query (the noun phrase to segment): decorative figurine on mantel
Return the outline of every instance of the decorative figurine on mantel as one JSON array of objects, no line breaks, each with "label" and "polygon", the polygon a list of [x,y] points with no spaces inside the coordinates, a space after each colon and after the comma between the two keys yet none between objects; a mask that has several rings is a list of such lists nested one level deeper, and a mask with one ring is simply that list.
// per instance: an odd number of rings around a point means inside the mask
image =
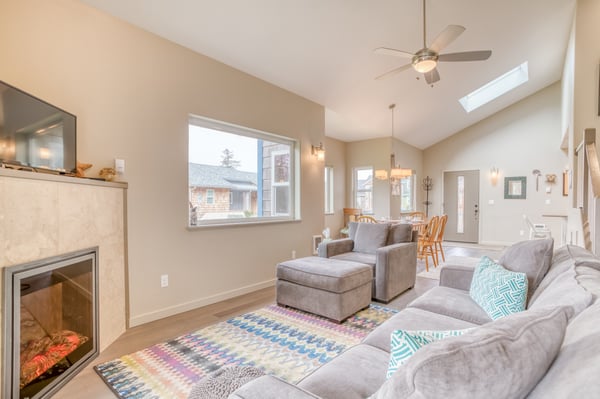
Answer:
[{"label": "decorative figurine on mantel", "polygon": [[84,163],[80,163],[78,160],[76,170],[76,176],[79,177],[85,177],[85,171],[93,166],[92,164]]},{"label": "decorative figurine on mantel", "polygon": [[114,178],[116,174],[116,172],[114,168],[102,168],[99,173],[100,177],[104,179],[106,181],[112,181]]}]

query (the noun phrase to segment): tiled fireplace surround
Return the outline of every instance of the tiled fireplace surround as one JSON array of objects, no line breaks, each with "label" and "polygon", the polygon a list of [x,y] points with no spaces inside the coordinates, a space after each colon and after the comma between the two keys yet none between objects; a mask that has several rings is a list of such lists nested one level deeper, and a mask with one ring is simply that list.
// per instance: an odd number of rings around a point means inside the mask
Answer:
[{"label": "tiled fireplace surround", "polygon": [[[125,210],[127,185],[123,183],[114,183],[37,173],[0,169],[0,270],[6,267],[71,252],[76,250],[98,246],[99,274],[99,347],[102,351],[126,330],[125,245]],[[0,365],[0,386],[4,386],[2,374],[4,365]],[[0,283],[0,298],[4,294]],[[0,331],[4,335],[4,325]]]}]

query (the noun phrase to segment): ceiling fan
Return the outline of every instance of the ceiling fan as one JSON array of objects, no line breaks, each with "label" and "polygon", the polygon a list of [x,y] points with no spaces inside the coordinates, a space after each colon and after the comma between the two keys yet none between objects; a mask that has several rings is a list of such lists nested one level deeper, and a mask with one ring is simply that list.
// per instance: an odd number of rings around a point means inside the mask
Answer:
[{"label": "ceiling fan", "polygon": [[426,0],[423,0],[423,48],[414,53],[404,51],[385,47],[380,47],[373,50],[377,54],[388,55],[405,58],[412,58],[411,63],[401,66],[374,78],[378,80],[386,78],[413,67],[418,72],[423,74],[427,83],[431,85],[440,80],[440,76],[437,67],[438,62],[482,61],[487,59],[491,56],[492,50],[462,52],[441,54],[440,53],[443,49],[451,43],[461,34],[465,31],[465,27],[458,25],[449,25],[437,36],[429,47],[427,47],[426,38]]}]

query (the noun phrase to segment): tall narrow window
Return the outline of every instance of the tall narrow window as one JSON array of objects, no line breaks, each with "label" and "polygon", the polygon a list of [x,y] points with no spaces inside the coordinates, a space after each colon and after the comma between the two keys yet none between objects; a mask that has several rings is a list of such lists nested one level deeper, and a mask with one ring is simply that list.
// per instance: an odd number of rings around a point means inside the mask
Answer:
[{"label": "tall narrow window", "polygon": [[324,171],[324,192],[325,198],[324,208],[325,214],[334,214],[334,196],[333,171],[333,167],[329,166],[325,166]]},{"label": "tall narrow window", "polygon": [[298,148],[296,141],[283,137],[247,128],[196,116],[189,116],[189,140],[188,177],[190,226],[256,222],[276,220],[293,220],[299,218],[299,208],[295,202],[300,197],[296,195],[299,184],[296,165]]},{"label": "tall narrow window", "polygon": [[458,176],[457,179],[457,233],[462,234],[464,233],[464,228],[465,206],[464,183],[464,176]]},{"label": "tall narrow window", "polygon": [[373,214],[373,168],[371,167],[354,168],[353,179],[354,201],[354,207],[361,209],[363,214]]},{"label": "tall narrow window", "polygon": [[415,187],[415,183],[417,180],[416,175],[413,173],[411,176],[401,179],[401,212],[410,212],[415,210],[415,194],[416,192]]}]

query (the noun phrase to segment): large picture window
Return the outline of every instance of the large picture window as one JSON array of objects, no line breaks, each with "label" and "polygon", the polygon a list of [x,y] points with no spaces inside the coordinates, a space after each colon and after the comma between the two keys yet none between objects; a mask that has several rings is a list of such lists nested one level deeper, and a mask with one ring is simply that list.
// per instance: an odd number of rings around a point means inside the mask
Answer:
[{"label": "large picture window", "polygon": [[373,214],[373,167],[361,167],[359,168],[354,168],[353,173],[354,208],[361,208],[363,214]]},{"label": "large picture window", "polygon": [[282,220],[291,220],[299,218],[296,192],[298,183],[297,172],[297,146],[294,140],[276,135],[200,117],[190,116],[189,123],[188,185],[189,193],[189,226],[266,222]]}]

